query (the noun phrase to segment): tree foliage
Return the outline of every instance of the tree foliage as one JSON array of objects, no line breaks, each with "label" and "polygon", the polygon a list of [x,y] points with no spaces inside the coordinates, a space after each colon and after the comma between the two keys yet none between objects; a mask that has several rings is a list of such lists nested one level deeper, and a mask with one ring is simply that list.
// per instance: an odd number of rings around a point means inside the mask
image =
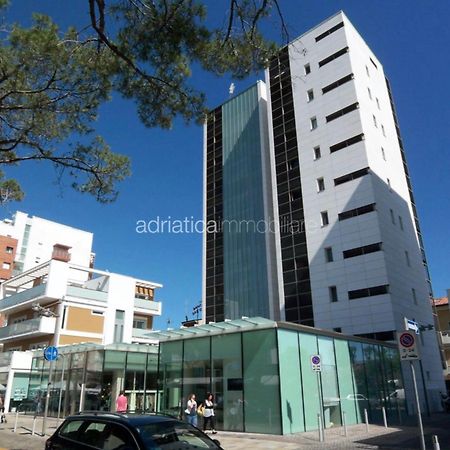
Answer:
[{"label": "tree foliage", "polygon": [[[273,9],[284,27],[277,0],[230,0],[222,27],[214,27],[208,21],[206,5],[202,1],[188,0],[84,0],[90,17],[90,26],[81,30],[74,27],[62,32],[49,16],[34,13],[32,25],[26,28],[17,24],[6,25],[0,47],[0,162],[5,172],[9,166],[30,161],[46,161],[54,164],[60,176],[69,175],[76,190],[94,195],[101,202],[113,201],[117,195],[117,183],[130,175],[130,160],[125,156],[112,152],[102,137],[94,135],[99,105],[109,100],[113,90],[136,102],[138,116],[145,126],[169,128],[177,115],[187,121],[202,120],[206,111],[204,93],[192,87],[191,78],[193,64],[217,75],[229,73],[238,79],[266,66],[276,49],[275,45],[265,40],[258,27],[261,20],[268,17]],[[0,171],[0,202],[22,199],[23,194],[17,181],[5,178]],[[5,0],[0,0],[0,7],[6,6]]]}]

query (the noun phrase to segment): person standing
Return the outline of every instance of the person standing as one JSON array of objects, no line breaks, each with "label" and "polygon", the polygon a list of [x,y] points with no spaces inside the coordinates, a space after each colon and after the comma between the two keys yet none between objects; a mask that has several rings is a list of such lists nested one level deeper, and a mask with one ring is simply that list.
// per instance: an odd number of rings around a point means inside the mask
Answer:
[{"label": "person standing", "polygon": [[125,413],[127,412],[128,402],[127,398],[124,394],[124,391],[120,391],[120,393],[116,401],[116,412],[121,413]]},{"label": "person standing", "polygon": [[212,393],[208,393],[205,400],[203,404],[204,408],[203,419],[203,430],[206,434],[207,427],[210,423],[210,427],[213,434],[216,434],[215,425],[214,402],[214,397]]},{"label": "person standing", "polygon": [[187,420],[188,423],[196,427],[197,427],[198,423],[197,414],[197,405],[196,398],[195,394],[191,394],[187,402],[187,407],[185,411]]},{"label": "person standing", "polygon": [[4,398],[3,395],[0,395],[0,423],[5,423],[7,422],[5,412],[4,402]]}]

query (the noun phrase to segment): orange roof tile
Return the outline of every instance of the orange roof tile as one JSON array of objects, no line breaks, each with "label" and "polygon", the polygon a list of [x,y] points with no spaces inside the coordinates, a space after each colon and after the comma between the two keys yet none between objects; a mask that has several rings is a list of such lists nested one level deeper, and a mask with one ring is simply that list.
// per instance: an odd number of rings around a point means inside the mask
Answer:
[{"label": "orange roof tile", "polygon": [[449,303],[449,299],[446,297],[442,297],[438,298],[434,298],[433,301],[434,305],[436,306],[440,306],[447,305]]}]

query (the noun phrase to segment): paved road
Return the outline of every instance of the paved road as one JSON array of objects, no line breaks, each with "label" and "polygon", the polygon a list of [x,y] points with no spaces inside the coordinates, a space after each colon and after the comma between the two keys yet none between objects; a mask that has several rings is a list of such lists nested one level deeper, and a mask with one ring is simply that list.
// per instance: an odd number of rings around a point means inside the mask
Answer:
[{"label": "paved road", "polygon": [[[243,449],[258,450],[385,450],[418,450],[420,446],[416,427],[411,425],[395,428],[387,428],[371,425],[368,434],[364,425],[348,427],[348,437],[343,437],[341,428],[326,430],[326,442],[320,443],[316,432],[311,432],[285,436],[276,436],[241,433],[220,432],[213,437],[218,439],[225,450],[239,450]],[[0,424],[0,450],[43,450],[46,438],[39,436],[31,436],[32,417],[20,417],[19,426],[15,434],[12,430],[14,426],[12,416],[8,424]],[[435,434],[439,436],[440,445],[442,450],[450,450],[450,414],[440,414],[424,420],[426,436],[427,449],[432,449],[431,436]],[[50,419],[49,434],[54,431],[56,424]],[[41,431],[41,422],[39,418],[36,425],[36,430]]]}]

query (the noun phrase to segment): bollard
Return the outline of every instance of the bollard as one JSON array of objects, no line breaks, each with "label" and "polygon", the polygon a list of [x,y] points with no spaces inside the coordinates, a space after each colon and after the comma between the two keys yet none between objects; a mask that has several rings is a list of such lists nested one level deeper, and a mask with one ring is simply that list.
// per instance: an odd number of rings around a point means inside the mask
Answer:
[{"label": "bollard", "polygon": [[438,440],[438,436],[436,435],[434,435],[432,436],[433,450],[440,450],[440,445]]},{"label": "bollard", "polygon": [[369,433],[369,429],[368,414],[367,409],[364,409],[364,415],[366,427],[366,432]]},{"label": "bollard", "polygon": [[346,417],[346,413],[347,412],[343,411],[343,424],[344,436],[347,437],[347,432]]},{"label": "bollard", "polygon": [[382,412],[384,425],[385,428],[388,428],[386,412],[384,405],[382,408]]},{"label": "bollard", "polygon": [[35,434],[36,418],[36,416],[34,416],[33,421],[32,432],[32,436],[36,435]]},{"label": "bollard", "polygon": [[17,408],[16,414],[15,423],[13,431],[14,433],[17,432],[17,428],[18,418],[19,413],[18,409],[20,408]]},{"label": "bollard", "polygon": [[324,441],[323,431],[322,424],[321,414],[319,412],[317,415],[318,422],[319,434],[319,441],[322,442]]}]

